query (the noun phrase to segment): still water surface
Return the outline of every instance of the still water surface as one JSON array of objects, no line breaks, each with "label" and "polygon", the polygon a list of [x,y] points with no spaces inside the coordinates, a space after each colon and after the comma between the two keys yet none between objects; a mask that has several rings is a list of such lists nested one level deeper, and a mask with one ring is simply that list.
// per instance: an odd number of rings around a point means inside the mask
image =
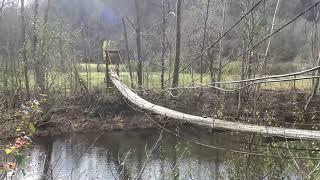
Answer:
[{"label": "still water surface", "polygon": [[[195,179],[200,180],[221,179],[320,179],[319,160],[298,159],[298,157],[305,157],[320,158],[318,147],[320,147],[319,142],[299,141],[289,141],[289,142],[263,138],[255,135],[226,132],[208,132],[194,128],[179,129],[179,134],[186,138],[212,146],[230,150],[237,150],[242,152],[261,153],[266,156],[259,156],[252,154],[245,154],[205,147],[181,139],[155,129],[126,132],[94,133],[81,135],[77,134],[52,139],[48,138],[38,139],[30,151],[26,163],[23,169],[25,173],[19,173],[18,179],[32,180],[41,179],[43,173],[50,174],[53,179],[69,180],[74,179],[111,179],[145,179],[149,180],[158,179]],[[307,149],[314,149],[313,152]]]}]

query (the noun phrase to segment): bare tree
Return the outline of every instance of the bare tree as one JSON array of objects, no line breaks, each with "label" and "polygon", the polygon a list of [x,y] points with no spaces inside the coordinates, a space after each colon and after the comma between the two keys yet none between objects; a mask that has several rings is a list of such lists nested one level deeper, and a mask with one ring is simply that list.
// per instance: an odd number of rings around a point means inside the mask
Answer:
[{"label": "bare tree", "polygon": [[127,32],[126,23],[124,18],[122,18],[123,27],[124,35],[125,42],[126,52],[126,57],[128,65],[130,76],[131,84],[131,88],[134,88],[133,81],[133,76],[132,71],[130,58],[130,54],[128,42],[128,37]]},{"label": "bare tree", "polygon": [[[252,58],[253,60],[252,54],[253,54],[252,50],[254,34],[253,35],[254,29],[254,16],[253,12],[250,12],[250,14],[248,18],[244,20],[243,35],[242,39],[243,49],[251,49],[248,52],[243,54],[242,58],[240,79],[243,80],[246,78],[250,78],[252,73]],[[245,95],[244,91],[240,90],[238,94],[237,116],[239,117],[240,113],[242,109],[242,101]],[[252,8],[253,2],[252,0],[246,0],[242,3],[243,13],[246,12],[250,5],[251,5]],[[245,83],[241,83],[239,84],[241,87],[245,85]]]},{"label": "bare tree", "polygon": [[[32,31],[33,35],[32,40],[32,46],[31,59],[33,62],[33,63],[37,62],[36,56],[37,48],[38,39],[37,28],[38,11],[39,5],[39,0],[35,0],[34,3],[34,11],[32,27]],[[36,67],[35,68],[36,70]]]},{"label": "bare tree", "polygon": [[83,51],[81,58],[82,56],[82,62],[86,63],[85,64],[86,79],[85,83],[87,88],[90,89],[90,79],[91,73],[90,69],[91,69],[89,64],[90,58],[90,53],[89,36],[89,32],[88,17],[85,8],[82,6],[80,6],[78,10],[78,11],[80,15],[79,23],[81,24],[81,34],[80,32],[81,38],[82,43],[81,41],[82,53]]},{"label": "bare tree", "polygon": [[176,54],[175,58],[174,67],[173,79],[172,88],[174,88],[178,87],[179,83],[179,74],[180,62],[180,58],[181,34],[181,8],[182,0],[177,0],[176,19]]},{"label": "bare tree", "polygon": [[162,24],[161,31],[162,29],[161,44],[161,89],[164,89],[165,84],[164,83],[165,66],[165,57],[166,49],[165,45],[166,37],[166,21],[165,4],[165,0],[162,0],[162,5],[161,9],[162,13]]},{"label": "bare tree", "polygon": [[0,10],[0,20],[1,20],[3,9],[7,6],[17,1],[15,0],[9,1],[3,0],[1,1]]},{"label": "bare tree", "polygon": [[5,0],[2,0],[2,2],[0,8],[0,13],[2,13],[2,11],[5,6]]},{"label": "bare tree", "polygon": [[2,0],[2,2],[0,8],[0,22],[2,17],[2,12],[5,6],[5,0]]},{"label": "bare tree", "polygon": [[59,30],[60,28],[59,32],[58,41],[58,45],[60,60],[60,66],[62,71],[65,70],[65,59],[63,49],[64,42],[63,41],[63,18],[60,18],[59,25]]},{"label": "bare tree", "polygon": [[27,56],[26,41],[26,32],[25,15],[25,7],[24,0],[21,0],[21,37],[22,53],[22,57],[24,73],[25,83],[26,91],[27,95],[27,99],[31,98],[30,97],[30,89],[29,85],[28,66]]},{"label": "bare tree", "polygon": [[[222,72],[222,67],[221,69],[222,64],[222,60],[223,46],[223,39],[221,39],[219,45],[219,67],[218,71],[217,80],[219,82],[221,82]],[[224,4],[223,2],[223,16],[222,23],[221,27],[220,36],[222,36],[224,32],[225,24],[226,8],[227,4],[226,0],[223,0]]]},{"label": "bare tree", "polygon": [[[202,45],[201,50],[201,52],[203,52],[206,44],[207,27],[207,23],[209,16],[210,0],[207,0],[206,10],[206,14],[204,22],[203,37]],[[201,56],[200,61],[200,74],[201,76],[200,81],[202,85],[203,82],[203,56]]]},{"label": "bare tree", "polygon": [[[247,67],[246,76],[247,78],[251,78],[254,73],[255,69],[254,68],[254,62],[253,53],[254,53],[252,49],[253,45],[254,41],[255,21],[255,16],[254,12],[251,12],[249,17],[248,18],[248,25],[247,31],[248,43],[248,49],[251,49],[247,54]],[[246,10],[253,6],[253,0],[249,0],[249,1],[247,4]]]},{"label": "bare tree", "polygon": [[143,85],[143,63],[142,54],[141,37],[141,18],[140,5],[139,0],[135,0],[136,18],[136,28],[135,26],[136,34],[136,43],[137,49],[138,63],[137,72],[138,80],[138,84],[141,88]]},{"label": "bare tree", "polygon": [[[271,47],[272,37],[270,37],[268,41],[267,47],[264,55],[264,59],[262,69],[262,71],[265,75],[267,72],[267,59],[269,52],[269,51]],[[270,34],[272,34],[274,30],[276,18],[280,5],[281,0],[278,0],[276,6],[274,13],[271,27]]]},{"label": "bare tree", "polygon": [[2,13],[2,12],[5,6],[5,0],[2,0],[2,2],[0,8],[0,19],[1,21]]},{"label": "bare tree", "polygon": [[48,52],[47,51],[47,41],[48,21],[50,6],[50,1],[52,0],[47,0],[47,6],[45,10],[44,19],[44,23],[43,25],[44,31],[42,39],[41,48],[41,59],[37,61],[36,68],[36,82],[40,92],[42,92],[44,91],[46,87],[45,78],[45,60],[46,62]]},{"label": "bare tree", "polygon": [[[318,6],[317,9],[317,14],[316,21],[314,25],[314,33],[315,48],[317,52],[318,50],[318,54],[317,63],[315,59],[313,63],[313,64],[317,64],[317,66],[320,66],[320,53],[318,47],[317,49],[318,30],[319,13]],[[304,108],[305,111],[307,111],[310,104],[312,100],[316,95],[319,88],[320,80],[319,78],[316,78],[313,82],[313,91],[306,104]],[[316,76],[319,76],[320,74],[320,69],[318,69],[317,73],[316,71]]]},{"label": "bare tree", "polygon": [[214,65],[214,50],[209,50],[208,53],[208,57],[210,62],[209,65],[210,77],[211,83],[214,83],[215,82],[215,78]]},{"label": "bare tree", "polygon": [[105,63],[106,67],[105,74],[105,82],[107,87],[110,87],[110,82],[109,69],[110,59],[109,54],[107,49],[103,49],[105,50]]}]

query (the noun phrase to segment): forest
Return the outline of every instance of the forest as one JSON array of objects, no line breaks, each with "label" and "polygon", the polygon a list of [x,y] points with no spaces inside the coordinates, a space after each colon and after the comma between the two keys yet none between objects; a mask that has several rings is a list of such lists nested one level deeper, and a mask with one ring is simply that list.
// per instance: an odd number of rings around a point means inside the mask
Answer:
[{"label": "forest", "polygon": [[[147,73],[157,76],[163,72],[167,76],[172,76],[176,51],[175,44],[176,30],[176,9],[174,1],[159,2],[155,1],[142,1],[137,4],[132,1],[66,1],[25,1],[23,10],[20,2],[3,0],[1,8],[1,45],[0,58],[2,66],[1,87],[2,93],[12,95],[16,90],[28,93],[43,90],[62,92],[76,92],[82,88],[87,89],[99,87],[104,75],[97,72],[103,72],[104,59],[103,44],[107,40],[113,48],[122,52],[121,59],[130,59],[133,73],[139,70],[139,60],[143,63],[142,70],[144,85],[149,86]],[[314,2],[296,0],[280,2],[275,19],[273,17],[277,1],[263,1],[259,8],[226,35],[222,40],[209,50],[198,60],[185,69],[186,73],[204,74],[236,56],[249,47],[254,45],[286,22]],[[252,53],[251,71],[252,77],[257,73],[262,66],[266,66],[263,74],[282,74],[313,66],[318,56],[315,49],[317,48],[315,26],[317,13],[315,7],[284,30],[273,37],[267,52],[268,41],[256,47]],[[189,64],[192,60],[208,47],[243,14],[252,6],[254,2],[248,1],[232,1],[228,2],[200,1],[184,2],[181,8],[183,14],[181,19],[180,52],[181,66]],[[227,66],[224,72],[212,73],[219,82],[230,75],[238,76],[241,70],[241,62],[238,60]],[[80,87],[78,79],[82,79],[84,87]],[[128,46],[129,56],[126,56],[126,45]],[[132,74],[134,79],[138,79],[136,72]],[[167,81],[164,86],[168,86],[172,82]],[[127,37],[123,36],[125,27]],[[140,40],[138,49],[136,39]]]},{"label": "forest", "polygon": [[113,0],[0,0],[0,179],[316,179],[320,178],[320,131],[319,91],[320,73],[320,56],[319,23],[320,1],[314,0]]}]

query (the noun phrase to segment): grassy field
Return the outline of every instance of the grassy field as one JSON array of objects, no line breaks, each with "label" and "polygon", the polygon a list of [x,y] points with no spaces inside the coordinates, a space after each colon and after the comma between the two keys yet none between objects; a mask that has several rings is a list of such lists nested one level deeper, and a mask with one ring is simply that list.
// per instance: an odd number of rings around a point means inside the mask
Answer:
[{"label": "grassy field", "polygon": [[[79,64],[78,69],[79,75],[86,85],[91,89],[100,88],[105,86],[105,65],[101,65],[93,64]],[[49,71],[47,74],[47,84],[49,84],[49,88],[58,91],[63,91],[68,92],[78,86],[73,74],[70,72],[53,71]],[[266,83],[261,85],[261,88],[265,89],[278,90],[291,90],[295,88],[299,90],[310,90],[312,87],[312,80],[300,80],[293,82],[284,82]],[[144,88],[155,89],[160,89],[161,85],[161,72],[148,72],[143,74]],[[180,72],[179,85],[181,87],[200,86],[200,73],[195,73],[191,74],[191,72],[185,72],[181,73]],[[230,67],[226,67],[222,77],[222,81],[240,80],[239,65],[235,63],[228,66]],[[121,81],[130,86],[131,83],[129,73],[124,65],[120,65],[120,75]],[[166,87],[171,88],[172,78],[169,82],[168,79],[173,76],[166,71],[165,76]],[[233,89],[238,88],[238,84],[221,85],[221,88],[229,89]],[[35,87],[34,73],[30,71],[30,83],[31,87]],[[209,74],[203,78],[203,85],[207,84],[211,82]],[[138,84],[137,83],[137,77],[136,72],[133,72],[134,85]],[[9,81],[9,86],[11,81]],[[87,71],[89,72],[87,75]]]},{"label": "grassy field", "polygon": [[[299,90],[308,90],[312,88],[312,80],[299,80],[295,81],[281,82],[266,83],[261,85],[262,89],[283,90],[290,90],[295,88]],[[97,72],[97,64],[89,64],[88,68],[91,72],[91,82],[93,87],[98,87],[104,84],[105,69],[105,65],[99,65],[99,72]],[[191,74],[191,72],[184,72],[180,73],[179,84],[182,87],[196,86],[200,85],[200,73],[195,73]],[[161,84],[161,72],[149,72],[143,74],[144,84],[144,88],[152,88],[159,89]],[[241,65],[234,63],[229,65],[223,73],[222,77],[222,81],[231,81],[240,79],[239,66]],[[126,67],[122,65],[120,67],[120,78],[125,84],[130,85],[130,77]],[[87,77],[85,72],[86,68],[86,64],[81,64],[79,69],[81,70],[81,76],[84,80]],[[173,75],[165,72],[166,87],[170,87],[172,82],[172,78],[170,81],[166,81]],[[203,78],[203,84],[209,84],[211,81],[209,74]],[[228,85],[222,85],[222,88],[230,89],[237,88],[237,85],[233,84]],[[134,84],[137,84],[137,76],[135,71],[133,75]]]}]

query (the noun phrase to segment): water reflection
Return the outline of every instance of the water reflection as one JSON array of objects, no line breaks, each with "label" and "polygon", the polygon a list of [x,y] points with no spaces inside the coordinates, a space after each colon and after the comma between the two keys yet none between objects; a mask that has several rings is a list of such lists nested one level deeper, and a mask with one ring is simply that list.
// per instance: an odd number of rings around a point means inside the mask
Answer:
[{"label": "water reflection", "polygon": [[[189,139],[225,149],[242,151],[240,153],[220,150],[205,147],[181,140],[171,135],[163,133],[162,138],[159,140],[160,130],[147,130],[132,132],[116,132],[99,134],[74,135],[52,139],[41,139],[32,150],[24,168],[25,174],[19,173],[18,179],[41,179],[43,173],[54,179],[168,179],[263,179],[303,179],[307,178],[314,179],[320,178],[319,164],[320,155],[318,150],[319,142],[301,141],[280,141],[273,139],[266,139],[257,135],[222,132],[207,133],[194,128],[187,128],[180,131],[180,135]],[[298,159],[304,157],[314,159]]]}]

